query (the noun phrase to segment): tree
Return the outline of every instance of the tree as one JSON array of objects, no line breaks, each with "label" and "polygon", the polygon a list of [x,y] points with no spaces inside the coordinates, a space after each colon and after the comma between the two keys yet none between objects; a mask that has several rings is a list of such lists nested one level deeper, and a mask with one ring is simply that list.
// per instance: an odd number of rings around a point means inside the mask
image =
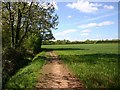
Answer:
[{"label": "tree", "polygon": [[[53,5],[49,3],[43,4],[43,2],[39,3],[35,3],[31,2],[30,4],[25,2],[3,2],[3,4],[2,11],[3,9],[2,15],[3,31],[3,35],[6,35],[4,36],[3,37],[3,43],[5,47],[8,43],[9,41],[9,45],[10,43],[12,48],[17,48],[21,47],[22,43],[24,44],[24,41],[28,39],[28,38],[32,33],[39,37],[39,39],[41,42],[42,44],[42,40],[47,40],[52,39],[54,38],[51,30],[54,29],[56,29],[56,27],[58,24],[58,17],[55,13],[55,9]],[[4,40],[7,38],[7,41]],[[45,8],[46,7],[48,8]]]},{"label": "tree", "polygon": [[[26,65],[30,61],[27,59],[26,61],[26,46],[28,50],[29,48],[30,44],[34,51],[35,51],[39,52],[43,40],[53,39],[52,29],[56,29],[56,27],[58,24],[58,17],[55,13],[55,9],[53,5],[49,3],[44,4],[44,2],[37,3],[31,2],[32,3],[22,2],[3,2],[2,5],[2,39],[3,49],[4,51],[2,52],[3,60],[3,87],[5,87],[6,82],[9,78],[9,76],[12,76],[17,70]],[[47,7],[47,8],[45,7],[46,5]]]}]

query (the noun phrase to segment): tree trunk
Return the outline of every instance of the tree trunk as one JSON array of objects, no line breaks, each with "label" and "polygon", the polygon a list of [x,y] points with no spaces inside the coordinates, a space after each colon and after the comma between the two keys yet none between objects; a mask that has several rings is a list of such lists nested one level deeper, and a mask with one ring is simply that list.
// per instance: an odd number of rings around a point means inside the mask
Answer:
[{"label": "tree trunk", "polygon": [[15,43],[15,47],[16,49],[18,45],[19,35],[20,37],[19,33],[20,31],[21,21],[22,15],[20,10],[18,6],[18,19],[16,31]]},{"label": "tree trunk", "polygon": [[15,42],[14,44],[14,25],[13,27],[14,21],[14,16],[11,11],[10,6],[10,2],[8,2],[8,8],[7,8],[9,12],[10,22],[11,27],[11,31],[12,37],[11,38],[12,44],[11,42],[11,47],[14,48],[15,44],[14,46]]},{"label": "tree trunk", "polygon": [[[28,10],[28,18],[26,19],[29,19],[25,21],[27,21],[26,24],[27,22],[26,26],[24,35],[23,35],[19,41],[18,45],[17,45],[19,48],[24,39],[27,34],[29,25],[30,17],[30,13],[33,2],[32,1]],[[24,5],[25,7],[25,4]]]}]

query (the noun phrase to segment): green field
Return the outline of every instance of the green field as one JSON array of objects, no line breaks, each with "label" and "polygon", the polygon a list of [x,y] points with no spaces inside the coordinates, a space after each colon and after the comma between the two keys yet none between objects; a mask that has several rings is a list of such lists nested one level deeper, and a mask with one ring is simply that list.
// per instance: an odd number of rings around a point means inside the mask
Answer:
[{"label": "green field", "polygon": [[51,50],[57,53],[60,59],[64,61],[68,66],[73,73],[82,81],[87,88],[115,88],[119,86],[120,84],[120,82],[118,72],[118,44],[73,44],[69,45],[43,45],[42,48],[47,51]]}]

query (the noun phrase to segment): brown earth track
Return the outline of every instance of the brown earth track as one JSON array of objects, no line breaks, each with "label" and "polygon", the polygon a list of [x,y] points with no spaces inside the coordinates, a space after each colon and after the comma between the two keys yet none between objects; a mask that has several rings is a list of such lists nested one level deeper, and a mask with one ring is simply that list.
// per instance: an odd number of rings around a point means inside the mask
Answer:
[{"label": "brown earth track", "polygon": [[69,89],[71,88],[79,90],[85,90],[85,89],[84,85],[80,82],[78,78],[74,76],[63,62],[58,59],[58,57],[54,52],[51,51],[47,53],[50,55],[50,61],[45,65],[43,67],[41,71],[41,74],[38,80],[38,82],[36,86],[37,90],[44,88],[44,89],[47,88],[57,88],[55,89],[61,88],[65,88],[63,89],[67,88]]}]

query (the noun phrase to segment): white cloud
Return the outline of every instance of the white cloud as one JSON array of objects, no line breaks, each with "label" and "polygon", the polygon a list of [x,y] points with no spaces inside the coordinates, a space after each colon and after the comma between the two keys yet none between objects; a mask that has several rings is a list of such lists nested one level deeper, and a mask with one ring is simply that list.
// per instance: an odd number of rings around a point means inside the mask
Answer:
[{"label": "white cloud", "polygon": [[97,23],[91,23],[85,24],[78,26],[81,28],[87,28],[96,27],[100,27],[110,25],[114,24],[114,22],[108,21],[103,21],[105,22]]},{"label": "white cloud", "polygon": [[107,21],[97,24],[97,26],[104,26],[113,24],[114,23],[110,21]]},{"label": "white cloud", "polygon": [[112,5],[108,6],[109,5],[104,5],[104,8],[107,9],[114,9],[114,7]]},{"label": "white cloud", "polygon": [[60,32],[56,33],[55,36],[60,36],[64,35],[78,31],[75,29],[70,29]]},{"label": "white cloud", "polygon": [[87,1],[81,0],[82,1],[78,1],[75,3],[70,4],[70,3],[65,6],[67,6],[73,9],[75,8],[76,9],[82,12],[87,13],[92,13],[97,11],[99,9],[97,8],[103,5],[101,4],[95,3],[91,3]]},{"label": "white cloud", "polygon": [[82,32],[87,33],[92,31],[88,29],[87,29],[86,30],[82,30]]},{"label": "white cloud", "polygon": [[[108,17],[119,14],[115,11],[116,12],[113,12],[109,14],[102,15],[100,16],[87,19],[77,22],[69,23],[65,24],[67,25],[77,25],[84,22],[93,21],[97,20]],[[86,17],[87,17],[87,16],[86,15]]]},{"label": "white cloud", "polygon": [[117,12],[111,12],[113,13],[103,15],[101,16],[96,17],[85,20],[87,21],[91,21],[96,20],[107,17],[112,16],[117,14]]},{"label": "white cloud", "polygon": [[68,16],[68,18],[71,18],[73,16]]},{"label": "white cloud", "polygon": [[92,31],[88,29],[84,30],[81,31],[83,32],[79,35],[84,36],[89,36],[89,33]]},{"label": "white cloud", "polygon": [[89,33],[82,33],[79,35],[84,36],[89,36]]}]

